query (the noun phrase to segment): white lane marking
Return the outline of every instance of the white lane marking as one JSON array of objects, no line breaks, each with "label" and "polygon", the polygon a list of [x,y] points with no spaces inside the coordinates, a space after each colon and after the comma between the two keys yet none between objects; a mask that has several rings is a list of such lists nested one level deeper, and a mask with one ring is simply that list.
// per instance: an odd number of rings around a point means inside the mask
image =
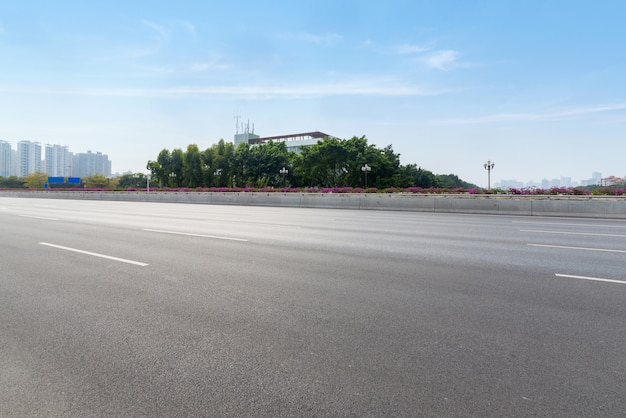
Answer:
[{"label": "white lane marking", "polygon": [[227,237],[216,236],[197,234],[172,231],[159,230],[151,229],[143,229],[143,231],[159,233],[171,234],[178,235],[198,237],[225,240],[237,241],[244,242],[248,242],[248,239],[243,239]]},{"label": "white lane marking", "polygon": [[78,249],[62,246],[44,242],[40,242],[39,244],[51,247],[88,255],[102,258],[126,263],[141,266],[148,266],[148,264],[136,261],[115,257],[97,253],[95,253]]},{"label": "white lane marking", "polygon": [[534,230],[523,230],[523,229],[519,231],[521,232],[544,233],[553,234],[576,235],[592,236],[615,237],[626,237],[626,235],[614,234],[602,234],[592,233],[572,232],[556,231]]},{"label": "white lane marking", "polygon": [[562,274],[558,274],[558,273],[554,276],[568,278],[573,278],[583,280],[594,281],[605,282],[622,284],[626,284],[626,281],[608,279],[591,277]]},{"label": "white lane marking", "polygon": [[626,253],[626,250],[605,249],[599,248],[578,247],[568,246],[549,245],[541,244],[533,244],[529,243],[526,245],[530,246],[539,247],[551,248],[566,249],[578,250],[595,251],[607,252]]},{"label": "white lane marking", "polygon": [[543,222],[521,221],[512,221],[512,223],[522,224],[539,225],[547,225],[568,226],[587,227],[610,228],[626,228],[626,225],[606,225],[584,224],[567,223],[547,222]]},{"label": "white lane marking", "polygon": [[60,219],[48,217],[35,216],[31,215],[19,215],[17,216],[28,218],[41,219],[46,220],[50,220],[57,221]]}]

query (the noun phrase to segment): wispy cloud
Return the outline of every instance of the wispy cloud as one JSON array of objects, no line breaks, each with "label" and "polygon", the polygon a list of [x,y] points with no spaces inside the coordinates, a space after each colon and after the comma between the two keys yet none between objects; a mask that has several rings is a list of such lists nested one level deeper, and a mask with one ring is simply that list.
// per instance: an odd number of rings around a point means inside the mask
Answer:
[{"label": "wispy cloud", "polygon": [[296,37],[305,41],[317,44],[327,45],[331,45],[336,43],[340,41],[343,37],[337,33],[332,32],[328,32],[320,34],[306,33],[302,33]]},{"label": "wispy cloud", "polygon": [[225,64],[221,64],[216,61],[210,61],[212,62],[197,63],[190,65],[190,71],[199,73],[200,72],[205,72],[213,70],[226,70],[232,67]]},{"label": "wispy cloud", "polygon": [[508,113],[488,115],[469,118],[447,119],[435,121],[436,124],[454,124],[458,125],[471,124],[482,124],[508,122],[527,122],[569,120],[581,117],[597,114],[626,110],[626,103],[616,103],[618,104],[602,105],[585,107],[560,110],[543,113]]},{"label": "wispy cloud", "polygon": [[424,62],[428,66],[432,68],[444,71],[450,70],[458,66],[457,60],[459,56],[459,52],[452,50],[439,50],[420,57],[420,61]]},{"label": "wispy cloud", "polygon": [[239,85],[174,87],[158,89],[106,88],[49,89],[30,89],[0,88],[0,92],[55,95],[75,95],[113,97],[134,97],[177,98],[207,96],[238,96],[252,99],[293,98],[314,98],[340,96],[385,96],[389,97],[412,96],[432,96],[445,94],[449,91],[420,88],[420,87],[391,82],[371,80],[367,81],[344,83],[312,84],[280,85],[257,85],[243,86]]},{"label": "wispy cloud", "polygon": [[162,46],[170,43],[171,39],[171,30],[166,27],[147,20],[142,20],[141,23],[145,26],[151,29],[155,35],[154,38],[158,44]]},{"label": "wispy cloud", "polygon": [[195,37],[197,35],[196,30],[196,25],[191,22],[185,20],[177,19],[179,20],[175,20],[175,24],[184,28],[187,32]]},{"label": "wispy cloud", "polygon": [[431,47],[424,45],[401,44],[403,45],[398,45],[392,48],[392,52],[396,54],[403,55],[416,54],[420,54],[431,50]]}]

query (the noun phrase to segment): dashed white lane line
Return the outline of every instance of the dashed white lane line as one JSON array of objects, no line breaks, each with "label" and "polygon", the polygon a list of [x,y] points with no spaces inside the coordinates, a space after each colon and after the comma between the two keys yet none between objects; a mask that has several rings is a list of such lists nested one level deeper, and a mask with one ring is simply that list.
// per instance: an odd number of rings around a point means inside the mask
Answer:
[{"label": "dashed white lane line", "polygon": [[599,248],[578,247],[568,246],[551,245],[543,244],[533,244],[529,243],[528,246],[538,247],[553,248],[562,249],[581,250],[592,251],[609,252],[622,253],[626,253],[626,250],[607,249]]},{"label": "dashed white lane line", "polygon": [[558,273],[554,275],[558,277],[569,278],[573,278],[582,280],[595,281],[613,283],[622,284],[626,284],[626,281],[617,280],[600,278],[592,277],[581,276],[564,274],[558,274]]},{"label": "dashed white lane line", "polygon": [[64,250],[83,254],[102,258],[120,262],[131,264],[139,266],[148,266],[148,264],[146,263],[125,259],[106,255],[82,250],[63,246],[58,245],[44,242],[41,242],[38,244]]},{"label": "dashed white lane line", "polygon": [[593,236],[612,237],[626,237],[626,235],[620,234],[605,234],[591,233],[573,232],[557,231],[535,230],[523,230],[523,229],[519,231],[522,232],[543,233],[552,234],[575,235]]},{"label": "dashed white lane line", "polygon": [[55,218],[38,216],[30,215],[19,215],[17,216],[28,218],[39,219],[46,220],[50,220],[57,221],[60,219]]},{"label": "dashed white lane line", "polygon": [[143,229],[143,231],[159,233],[178,235],[206,238],[225,240],[244,242],[248,242],[248,240],[244,239],[228,237],[217,236],[198,234],[181,232],[161,230],[149,229]]}]

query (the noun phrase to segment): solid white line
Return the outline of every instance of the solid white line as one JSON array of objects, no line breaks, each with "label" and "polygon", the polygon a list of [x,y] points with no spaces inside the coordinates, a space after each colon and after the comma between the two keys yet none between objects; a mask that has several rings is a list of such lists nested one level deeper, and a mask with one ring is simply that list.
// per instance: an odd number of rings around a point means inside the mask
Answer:
[{"label": "solid white line", "polygon": [[50,220],[57,221],[60,219],[54,218],[46,217],[27,215],[19,215],[17,216],[28,218],[41,219],[46,220]]},{"label": "solid white line", "polygon": [[248,242],[248,239],[243,239],[226,237],[206,235],[190,233],[179,232],[173,231],[158,230],[152,229],[143,229],[143,231],[161,233],[178,235],[198,237],[225,240],[237,241],[244,242]]},{"label": "solid white line", "polygon": [[626,250],[605,249],[599,248],[576,247],[568,246],[549,245],[541,244],[533,244],[529,243],[528,246],[540,247],[553,248],[563,249],[582,250],[592,251],[609,252],[622,253],[626,253]]},{"label": "solid white line", "polygon": [[539,225],[546,225],[569,226],[586,227],[609,228],[626,228],[626,225],[605,225],[585,224],[567,223],[545,222],[521,221],[512,221],[512,223],[522,224]]},{"label": "solid white line", "polygon": [[569,278],[573,278],[583,280],[605,282],[622,284],[626,284],[626,281],[607,279],[591,277],[580,276],[563,274],[555,274],[555,276],[560,277]]},{"label": "solid white line", "polygon": [[40,242],[39,244],[51,247],[65,250],[83,254],[112,260],[140,266],[148,266],[148,264],[131,260],[114,257],[97,253],[90,252],[78,249],[71,248],[44,242]]},{"label": "solid white line", "polygon": [[576,235],[592,236],[615,237],[626,237],[626,235],[612,234],[599,234],[593,233],[571,232],[556,231],[534,230],[523,230],[523,229],[519,231],[522,232],[545,233],[553,234]]}]

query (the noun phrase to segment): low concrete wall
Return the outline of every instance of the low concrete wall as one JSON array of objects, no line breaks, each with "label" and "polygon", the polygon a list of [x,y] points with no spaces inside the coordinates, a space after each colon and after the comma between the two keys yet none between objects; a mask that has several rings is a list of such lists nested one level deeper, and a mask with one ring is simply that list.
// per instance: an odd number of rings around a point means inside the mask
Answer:
[{"label": "low concrete wall", "polygon": [[554,216],[626,219],[626,197],[602,196],[529,196],[507,195],[444,195],[420,194],[347,194],[232,192],[101,192],[31,191],[0,191],[0,197],[46,198],[57,199],[130,201],[255,206],[294,207],[348,209],[404,211],[504,215],[537,216]]}]

